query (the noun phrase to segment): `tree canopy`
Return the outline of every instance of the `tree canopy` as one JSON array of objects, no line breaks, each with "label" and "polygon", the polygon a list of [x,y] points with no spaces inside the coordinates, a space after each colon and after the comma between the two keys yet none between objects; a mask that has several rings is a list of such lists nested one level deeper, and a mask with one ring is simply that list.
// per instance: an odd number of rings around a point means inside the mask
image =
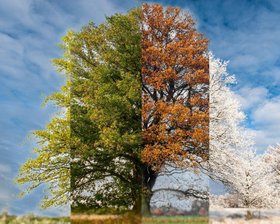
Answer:
[{"label": "tree canopy", "polygon": [[22,167],[17,182],[31,184],[28,191],[44,183],[49,184],[50,194],[44,203],[45,207],[64,204],[71,201],[72,210],[109,208],[114,209],[132,209],[139,212],[145,206],[148,210],[153,186],[159,173],[165,165],[171,164],[177,167],[195,166],[208,159],[208,100],[209,76],[208,72],[207,39],[196,30],[194,21],[188,13],[173,7],[164,8],[157,4],[144,4],[142,8],[133,9],[126,14],[116,14],[106,18],[105,22],[97,26],[93,22],[85,26],[78,32],[69,31],[62,41],[61,46],[64,52],[63,56],[53,61],[59,72],[65,73],[67,81],[60,91],[47,98],[52,101],[61,109],[61,113],[50,121],[46,128],[34,133],[38,140],[38,148],[34,149],[38,157],[28,160]]},{"label": "tree canopy", "polygon": [[[140,18],[140,10],[134,10],[125,15],[118,14],[107,18],[106,22],[97,27],[91,24],[83,28],[82,31],[70,37],[71,42],[65,44],[70,47],[71,56],[70,61],[72,69],[71,74],[72,87],[71,123],[71,134],[73,139],[77,138],[71,148],[71,182],[73,207],[82,204],[91,207],[119,207],[123,206],[127,208],[134,206],[139,193],[138,166],[133,160],[140,161],[141,127],[141,88],[140,71],[141,67],[140,60],[140,32],[139,28]],[[69,62],[64,58],[57,61],[59,66],[63,67]]]},{"label": "tree canopy", "polygon": [[190,15],[178,8],[170,7],[165,9],[160,5],[156,5],[143,4],[142,41],[142,78],[143,96],[142,100],[143,140],[144,147],[142,153],[142,160],[152,166],[154,170],[158,170],[167,163],[174,163],[178,165],[182,162],[192,166],[199,161],[198,157],[203,160],[207,160],[208,156],[208,91],[209,81],[207,49],[208,51],[208,42],[206,38],[196,30],[194,21]]},{"label": "tree canopy", "polygon": [[[59,71],[65,73],[68,81],[61,91],[50,96],[48,100],[53,100],[60,108],[66,111],[62,116],[53,119],[48,125],[46,129],[35,132],[35,136],[38,137],[39,149],[34,149],[38,155],[35,159],[27,161],[22,167],[18,180],[19,183],[32,183],[31,189],[42,183],[53,183],[56,191],[52,191],[53,198],[46,201],[45,206],[66,203],[71,198],[72,208],[79,207],[133,207],[139,190],[139,172],[135,164],[140,163],[141,125],[141,78],[140,73],[141,69],[140,20],[140,9],[132,10],[126,15],[117,14],[106,18],[106,21],[98,26],[90,23],[79,32],[70,31],[63,39],[61,46],[64,51],[63,57],[53,61]],[[65,192],[68,196],[55,204],[56,198],[60,195],[61,191]],[[67,165],[67,173],[63,168],[61,160]]]}]

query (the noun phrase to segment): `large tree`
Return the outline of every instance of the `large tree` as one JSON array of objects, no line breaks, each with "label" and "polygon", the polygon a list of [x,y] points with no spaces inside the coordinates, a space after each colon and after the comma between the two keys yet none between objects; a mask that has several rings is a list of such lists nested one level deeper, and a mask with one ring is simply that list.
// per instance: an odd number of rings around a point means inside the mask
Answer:
[{"label": "large tree", "polygon": [[[72,145],[71,152],[72,161],[71,166],[72,207],[102,208],[107,207],[140,209],[141,171],[139,166],[140,162],[141,130],[141,85],[140,72],[141,68],[140,57],[140,11],[135,9],[126,15],[117,15],[107,18],[106,22],[97,27],[91,24],[83,29],[80,33],[73,35],[71,39],[70,49],[71,55],[70,59],[72,63],[71,79],[72,83],[71,130],[72,137],[80,139]],[[64,66],[65,58],[60,63]]]},{"label": "large tree", "polygon": [[[118,14],[106,18],[105,22],[97,26],[92,23],[82,28],[80,32],[70,32],[64,37],[61,45],[64,52],[63,58],[53,60],[59,71],[65,73],[68,81],[61,91],[48,98],[53,101],[62,109],[62,114],[52,120],[46,129],[35,132],[39,145],[36,151],[37,157],[28,161],[22,166],[18,182],[31,184],[31,190],[44,183],[50,184],[51,193],[45,204],[47,206],[66,203],[71,200],[72,209],[96,209],[100,208],[123,209],[131,209],[148,214],[153,186],[158,175],[167,164],[177,167],[193,167],[208,159],[208,71],[207,40],[195,29],[195,25],[190,15],[177,8],[170,7],[166,9],[159,5],[145,5],[141,9],[135,9],[124,15]],[[55,200],[63,195],[60,201]]]},{"label": "large tree", "polygon": [[[147,192],[147,202],[149,202],[153,186],[159,174],[166,165],[180,168],[194,167],[207,160],[209,147],[208,136],[209,118],[208,114],[209,102],[208,98],[209,80],[208,66],[209,67],[207,52],[208,42],[206,38],[196,30],[194,21],[189,13],[178,8],[171,7],[165,8],[158,4],[150,5],[145,3],[142,8],[142,87],[143,91],[142,96],[142,125],[143,133],[141,158],[146,167],[143,185]],[[184,192],[187,196],[189,192]]]},{"label": "large tree", "polygon": [[[45,130],[35,132],[36,137],[38,137],[39,149],[34,149],[38,156],[28,161],[23,165],[18,179],[19,183],[30,183],[32,189],[43,183],[50,183],[52,198],[43,205],[48,206],[54,205],[56,197],[60,197],[60,191],[67,192],[67,197],[60,201],[64,203],[71,199],[72,209],[111,208],[122,208],[140,210],[141,204],[139,193],[141,189],[141,163],[140,159],[141,133],[141,52],[140,9],[135,9],[124,15],[118,14],[106,18],[106,22],[97,26],[92,23],[82,28],[80,32],[71,31],[63,38],[62,47],[64,54],[62,58],[53,60],[59,71],[65,73],[68,81],[61,91],[52,95],[49,99],[55,101],[61,110],[66,110],[65,114],[52,120]],[[67,166],[67,173],[62,165]]]}]

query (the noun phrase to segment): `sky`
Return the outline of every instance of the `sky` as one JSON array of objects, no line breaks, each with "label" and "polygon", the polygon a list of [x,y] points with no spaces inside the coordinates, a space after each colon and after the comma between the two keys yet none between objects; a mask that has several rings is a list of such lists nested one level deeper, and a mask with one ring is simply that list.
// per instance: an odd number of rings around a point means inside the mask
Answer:
[{"label": "sky", "polygon": [[[0,211],[4,209],[14,214],[20,214],[33,213],[39,215],[66,215],[70,208],[41,210],[37,207],[45,189],[41,188],[21,199],[17,197],[21,187],[14,184],[14,179],[18,171],[20,164],[33,155],[31,150],[34,144],[28,137],[33,130],[42,129],[51,118],[55,108],[41,106],[44,97],[59,89],[65,80],[56,71],[49,60],[61,56],[62,52],[57,45],[68,29],[78,30],[91,20],[98,24],[103,21],[106,15],[111,15],[117,12],[123,12],[139,3],[139,1],[119,0],[23,0],[0,0],[0,85],[0,103],[1,107],[0,114]],[[260,153],[269,145],[273,145],[280,141],[280,133],[278,129],[280,125],[280,28],[277,24],[280,20],[280,6],[277,0],[255,1],[243,0],[190,0],[164,1],[155,1],[164,5],[176,5],[190,11],[197,22],[198,30],[204,33],[210,40],[210,50],[218,57],[229,62],[228,71],[236,75],[237,83],[233,88],[240,100],[247,117],[245,125],[256,134],[256,147]]]}]

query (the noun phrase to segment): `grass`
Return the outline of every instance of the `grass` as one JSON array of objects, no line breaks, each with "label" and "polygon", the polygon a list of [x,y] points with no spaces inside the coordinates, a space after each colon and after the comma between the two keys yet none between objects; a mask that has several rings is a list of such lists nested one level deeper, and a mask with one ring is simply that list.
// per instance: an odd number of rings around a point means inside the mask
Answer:
[{"label": "grass", "polygon": [[[75,215],[71,216],[71,224],[204,224],[208,223],[208,217],[188,216],[171,216],[149,217],[145,217],[135,216],[131,215]],[[70,219],[66,217],[57,218],[45,217],[38,217],[31,215],[23,216],[3,215],[0,214],[0,224],[66,224],[70,223]]]},{"label": "grass", "polygon": [[208,224],[208,219],[207,217],[191,216],[175,216],[167,217],[169,216],[165,216],[161,217],[157,217],[143,218],[143,219],[142,223],[145,224],[193,224]]},{"label": "grass", "polygon": [[173,216],[149,217],[129,216],[121,216],[99,215],[74,215],[76,216],[72,216],[71,221],[72,224],[89,224],[93,223],[98,224],[204,224],[208,223],[208,218],[206,217],[190,216]]},{"label": "grass", "polygon": [[16,216],[10,215],[4,214],[6,215],[1,214],[3,215],[0,215],[0,224],[66,224],[70,223],[70,219],[66,217],[54,217],[56,218],[48,217],[36,217],[32,215],[22,216]]}]

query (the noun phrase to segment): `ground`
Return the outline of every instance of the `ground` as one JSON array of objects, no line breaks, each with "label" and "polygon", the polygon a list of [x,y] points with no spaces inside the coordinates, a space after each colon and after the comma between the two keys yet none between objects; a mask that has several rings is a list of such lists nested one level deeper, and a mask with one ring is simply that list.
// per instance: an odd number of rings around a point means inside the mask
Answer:
[{"label": "ground", "polygon": [[279,224],[280,222],[280,209],[258,209],[260,210],[255,209],[233,208],[227,208],[221,209],[223,208],[217,209],[210,209],[210,224]]},{"label": "ground", "polygon": [[[154,216],[141,218],[130,215],[125,216],[115,215],[75,215],[71,216],[71,223],[74,224],[142,224],[204,224],[208,223],[213,224],[280,224],[280,209],[264,209],[260,210],[252,209],[228,208],[226,209],[210,209],[210,216],[208,221],[208,217],[190,216],[162,216],[158,217]],[[31,215],[20,217],[13,216],[5,214],[1,214],[0,217],[0,224],[66,224],[70,223],[70,219],[65,217],[59,218],[35,217]]]},{"label": "ground", "polygon": [[186,216],[175,216],[147,217],[141,217],[143,218],[132,216],[124,216],[104,215],[75,215],[71,217],[71,223],[74,224],[89,224],[93,223],[98,224],[204,224],[208,223],[208,218],[206,217],[202,217],[194,216],[190,217]]},{"label": "ground", "polygon": [[0,224],[66,224],[70,223],[70,219],[67,217],[37,217],[31,214],[23,216],[18,216],[10,215],[6,212],[2,212],[0,215]]}]

